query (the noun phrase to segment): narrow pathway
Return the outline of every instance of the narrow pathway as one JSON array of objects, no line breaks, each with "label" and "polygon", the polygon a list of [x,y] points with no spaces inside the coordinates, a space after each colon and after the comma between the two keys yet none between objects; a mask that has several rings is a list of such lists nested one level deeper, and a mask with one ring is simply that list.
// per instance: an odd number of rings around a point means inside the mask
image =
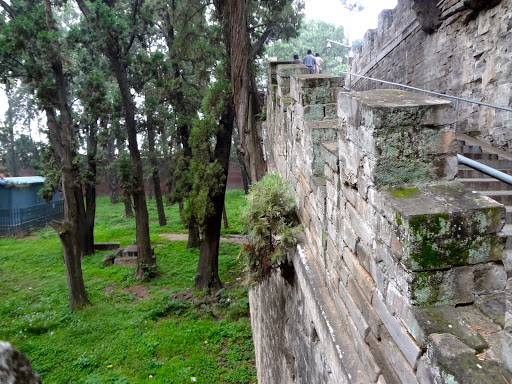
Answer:
[{"label": "narrow pathway", "polygon": [[[233,234],[235,235],[229,235],[229,237],[225,236],[221,236],[221,241],[223,241],[240,244],[245,244],[249,243],[248,236],[246,235],[239,235]],[[163,233],[158,236],[175,241],[187,241],[188,239],[188,234],[180,233]]]}]

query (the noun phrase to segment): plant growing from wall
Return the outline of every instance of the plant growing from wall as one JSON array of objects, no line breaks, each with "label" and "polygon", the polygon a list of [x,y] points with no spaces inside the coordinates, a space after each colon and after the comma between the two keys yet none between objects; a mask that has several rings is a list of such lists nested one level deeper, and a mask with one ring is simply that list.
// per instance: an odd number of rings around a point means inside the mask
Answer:
[{"label": "plant growing from wall", "polygon": [[272,270],[279,267],[285,277],[289,276],[290,267],[287,260],[287,251],[296,244],[295,234],[303,229],[299,224],[296,212],[296,204],[294,198],[289,191],[289,183],[283,181],[280,175],[275,172],[264,176],[261,181],[253,184],[247,197],[248,204],[245,213],[250,243],[243,246],[241,255],[246,265],[246,271],[248,275],[247,284],[251,286],[262,281],[269,276]]}]

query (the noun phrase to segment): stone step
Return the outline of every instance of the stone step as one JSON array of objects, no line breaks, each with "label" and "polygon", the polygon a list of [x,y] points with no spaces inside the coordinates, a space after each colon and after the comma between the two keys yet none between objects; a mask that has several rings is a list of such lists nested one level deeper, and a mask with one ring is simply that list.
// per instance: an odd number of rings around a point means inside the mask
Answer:
[{"label": "stone step", "polygon": [[464,186],[472,190],[477,191],[493,191],[512,190],[512,186],[506,183],[496,179],[487,177],[488,178],[458,178],[458,181],[464,184]]},{"label": "stone step", "polygon": [[[464,165],[459,165],[458,175],[457,173],[458,178],[488,178],[489,176],[477,170],[471,168]],[[507,174],[512,175],[512,169],[499,169],[499,171]]]},{"label": "stone step", "polygon": [[500,157],[496,154],[488,153],[463,153],[464,156],[474,160],[498,160],[499,158]]},{"label": "stone step", "polygon": [[94,249],[97,250],[103,251],[106,250],[114,250],[119,248],[120,246],[120,242],[95,242],[94,245]]},{"label": "stone step", "polygon": [[512,250],[512,224],[505,224],[502,229],[500,233],[500,235],[507,238],[505,249],[509,249]]},{"label": "stone step", "polygon": [[512,167],[512,161],[510,160],[483,160],[479,159],[481,160],[475,160],[482,164],[484,164],[495,169],[511,169]]},{"label": "stone step", "polygon": [[456,134],[458,141],[463,144],[475,145],[481,146],[483,151],[490,153],[496,154],[502,159],[512,160],[512,153],[507,152],[493,146],[488,143],[481,141],[477,139],[461,133]]},{"label": "stone step", "polygon": [[482,153],[482,149],[480,146],[472,145],[458,145],[458,153],[464,154],[477,153]]},{"label": "stone step", "polygon": [[506,206],[506,211],[505,222],[508,224],[512,224],[512,206]]},{"label": "stone step", "polygon": [[512,279],[512,250],[508,249],[506,250],[505,251],[503,257],[503,262],[505,269],[507,273],[507,277],[508,279]]},{"label": "stone step", "polygon": [[512,205],[512,191],[482,191],[478,193],[480,193],[485,196],[487,196],[502,204],[507,205]]}]

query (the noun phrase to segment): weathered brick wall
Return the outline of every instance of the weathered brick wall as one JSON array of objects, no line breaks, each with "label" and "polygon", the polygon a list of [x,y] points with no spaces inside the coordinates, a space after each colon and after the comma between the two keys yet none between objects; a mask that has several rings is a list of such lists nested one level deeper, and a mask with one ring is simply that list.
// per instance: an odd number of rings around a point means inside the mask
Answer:
[{"label": "weathered brick wall", "polygon": [[[399,83],[506,107],[512,106],[512,2],[508,0],[501,0],[498,5],[492,6],[496,1],[480,2],[491,8],[478,11],[472,9],[461,0],[425,1],[415,2],[424,4],[433,3],[439,13],[429,20],[437,23],[430,33],[424,31],[426,22],[418,18],[413,6],[413,0],[399,0],[397,7],[393,10],[385,10],[380,14],[378,29],[366,31],[364,46],[357,47],[351,71],[356,74]],[[502,148],[512,148],[512,113],[466,103],[460,105],[458,128],[465,133],[479,134],[481,138]],[[373,89],[382,85],[359,78],[352,78],[351,84],[355,90]]]},{"label": "weathered brick wall", "polygon": [[504,239],[499,232],[503,225],[504,207],[490,199],[467,191],[453,180],[457,170],[454,135],[451,128],[455,115],[450,102],[398,91],[342,92],[343,78],[327,75],[306,75],[304,66],[272,63],[267,99],[266,152],[270,168],[288,180],[295,196],[304,233],[299,246],[288,255],[295,270],[295,279],[292,285],[277,272],[250,292],[251,314],[259,383],[467,383],[512,381],[511,365],[507,358],[512,342],[505,329],[505,291],[507,276],[502,261]]}]

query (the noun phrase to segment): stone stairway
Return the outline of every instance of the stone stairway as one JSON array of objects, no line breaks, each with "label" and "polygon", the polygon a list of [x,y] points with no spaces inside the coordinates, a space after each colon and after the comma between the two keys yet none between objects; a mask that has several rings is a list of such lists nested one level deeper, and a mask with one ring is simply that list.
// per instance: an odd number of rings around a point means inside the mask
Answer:
[{"label": "stone stairway", "polygon": [[[507,237],[504,261],[507,272],[508,278],[512,278],[512,185],[493,178],[479,171],[473,169],[465,165],[459,165],[458,176],[459,182],[463,183],[467,188],[489,197],[505,205],[506,209],[506,216],[505,225],[502,230],[503,236]],[[488,144],[463,134],[457,134],[458,149],[458,153],[466,157],[496,169],[502,172],[512,175],[512,155],[506,152],[494,148]]]}]

